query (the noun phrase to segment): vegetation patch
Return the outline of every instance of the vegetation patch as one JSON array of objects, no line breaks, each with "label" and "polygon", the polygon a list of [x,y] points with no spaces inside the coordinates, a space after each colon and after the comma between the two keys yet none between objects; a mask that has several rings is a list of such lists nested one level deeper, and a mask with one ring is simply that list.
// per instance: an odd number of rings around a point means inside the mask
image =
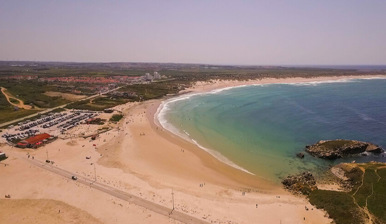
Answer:
[{"label": "vegetation patch", "polygon": [[0,119],[0,123],[2,123],[13,120],[21,118],[38,112],[37,110],[26,110],[22,109],[18,110],[14,110],[10,109],[12,110],[0,110],[0,115],[1,113]]},{"label": "vegetation patch", "polygon": [[133,85],[129,85],[120,89],[119,91],[124,92],[128,92],[135,93],[137,97],[133,97],[133,101],[137,101],[154,99],[158,99],[169,94],[177,94],[181,89],[185,88],[185,85],[183,85],[174,81],[168,81],[166,82],[155,82],[147,84],[142,85],[140,84]]},{"label": "vegetation patch", "polygon": [[358,205],[362,207],[365,207],[367,202],[367,197],[371,195],[373,190],[373,183],[377,182],[378,177],[377,176],[375,173],[375,170],[371,169],[366,169],[363,178],[364,178],[363,181],[362,185],[358,187],[358,189],[353,195]]},{"label": "vegetation patch", "polygon": [[345,172],[345,176],[348,177],[351,185],[351,190],[346,192],[341,192],[316,189],[309,194],[309,202],[318,208],[326,210],[331,218],[338,224],[366,223],[370,218],[373,223],[386,223],[386,202],[386,167],[384,163],[370,163],[366,164],[343,164],[339,165]]},{"label": "vegetation patch", "polygon": [[123,117],[123,115],[121,114],[114,114],[110,119],[111,122],[115,122],[116,123],[120,121]]},{"label": "vegetation patch", "polygon": [[91,110],[98,111],[102,111],[105,109],[113,107],[119,105],[129,102],[129,100],[127,99],[115,99],[107,97],[97,97],[97,98],[90,100],[84,100],[72,103],[66,106],[66,108],[72,109]]},{"label": "vegetation patch", "polygon": [[88,124],[98,125],[102,125],[104,124],[106,120],[104,119],[98,118],[94,118],[88,121],[85,122]]},{"label": "vegetation patch", "polygon": [[[51,97],[44,94],[47,91],[54,89],[53,86],[46,85],[45,83],[30,80],[26,81],[7,80],[7,82],[0,80],[0,86],[5,87],[9,93],[21,100],[23,100],[25,105],[31,105],[29,104],[35,105],[41,108],[50,108],[58,106],[70,102],[70,101],[63,99],[61,96]],[[14,103],[19,103],[18,101]]]},{"label": "vegetation patch", "polygon": [[0,161],[6,160],[8,157],[0,157]]},{"label": "vegetation patch", "polygon": [[362,210],[355,206],[353,199],[350,195],[344,192],[331,191],[325,190],[313,190],[309,196],[310,203],[319,209],[325,210],[334,221],[338,224],[345,224],[364,223],[364,219],[365,215]]},{"label": "vegetation patch", "polygon": [[320,146],[325,148],[328,149],[333,149],[342,147],[347,144],[349,144],[353,141],[347,140],[330,140],[332,141],[327,141],[320,144]]},{"label": "vegetation patch", "polygon": [[368,197],[367,202],[367,207],[370,213],[372,213],[376,218],[376,222],[381,223],[386,223],[386,172],[386,168],[381,168],[383,169],[379,169],[375,170],[376,176],[377,174],[379,179],[376,182],[374,179],[373,186],[373,191],[372,195]]},{"label": "vegetation patch", "polygon": [[20,102],[14,98],[10,97],[9,99],[11,103],[17,104]]},{"label": "vegetation patch", "polygon": [[30,115],[38,112],[38,110],[33,110],[17,109],[9,104],[3,95],[1,93],[0,100],[0,124],[5,122],[13,120]]},{"label": "vegetation patch", "polygon": [[51,91],[47,91],[49,92],[45,92],[44,94],[51,97],[61,97],[67,100],[72,101],[76,101],[82,99],[86,97],[86,95],[79,95],[68,93],[59,92]]}]

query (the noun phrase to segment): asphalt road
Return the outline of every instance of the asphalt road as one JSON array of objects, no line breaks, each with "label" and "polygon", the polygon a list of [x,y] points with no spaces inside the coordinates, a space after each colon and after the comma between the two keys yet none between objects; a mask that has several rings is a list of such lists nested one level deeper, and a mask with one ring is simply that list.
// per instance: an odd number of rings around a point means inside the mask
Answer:
[{"label": "asphalt road", "polygon": [[154,212],[168,217],[187,224],[207,224],[207,222],[197,218],[181,212],[177,211],[172,211],[172,209],[155,203],[136,196],[120,190],[95,181],[84,177],[80,177],[76,175],[76,174],[52,165],[51,164],[42,162],[35,159],[30,159],[24,158],[25,160],[34,165],[69,179],[73,176],[77,176],[79,178],[76,180],[72,180],[77,182],[93,188],[108,194],[115,197],[126,201],[142,207]]}]

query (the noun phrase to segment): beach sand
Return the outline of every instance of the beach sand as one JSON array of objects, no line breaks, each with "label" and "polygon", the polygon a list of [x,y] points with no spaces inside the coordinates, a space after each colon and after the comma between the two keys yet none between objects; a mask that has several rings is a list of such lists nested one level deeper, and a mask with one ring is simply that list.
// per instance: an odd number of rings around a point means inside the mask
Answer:
[{"label": "beach sand", "polygon": [[[5,144],[1,145],[1,150],[7,153],[8,159],[0,163],[0,195],[11,194],[11,199],[0,199],[0,216],[15,213],[15,206],[21,214],[29,214],[11,219],[15,220],[20,217],[20,223],[33,223],[37,216],[42,224],[55,219],[55,223],[66,223],[73,217],[81,223],[180,223],[175,220],[135,204],[118,198],[35,166],[28,161],[27,152],[37,161],[44,161],[48,158],[55,162],[53,166],[75,173],[80,178],[88,178],[144,199],[172,209],[173,205],[172,196],[173,192],[175,210],[185,213],[209,223],[331,223],[330,219],[326,218],[325,212],[312,207],[305,198],[294,196],[285,191],[281,187],[255,176],[229,166],[221,162],[195,145],[172,134],[154,122],[154,115],[162,100],[155,100],[139,103],[130,103],[115,107],[126,116],[117,124],[109,124],[111,130],[102,134],[94,141],[80,137],[76,137],[76,133],[91,132],[100,128],[81,125],[71,131],[73,136],[57,140],[36,150],[13,148]],[[244,82],[230,81],[215,81],[208,83],[199,83],[184,92],[199,92],[239,85],[287,82],[321,81],[342,79],[343,77],[325,77],[308,79],[267,79]],[[54,212],[61,206],[69,213],[65,218],[62,213]],[[0,219],[0,223],[9,223],[8,219]],[[83,220],[79,217],[90,217]]]}]

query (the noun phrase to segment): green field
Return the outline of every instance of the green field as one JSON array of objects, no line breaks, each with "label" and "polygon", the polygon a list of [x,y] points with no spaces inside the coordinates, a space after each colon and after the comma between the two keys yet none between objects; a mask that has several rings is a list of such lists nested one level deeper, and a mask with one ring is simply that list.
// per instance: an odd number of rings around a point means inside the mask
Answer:
[{"label": "green field", "polygon": [[147,84],[143,84],[129,85],[122,88],[118,91],[125,92],[132,92],[137,94],[137,98],[132,99],[136,101],[154,99],[158,99],[168,94],[174,94],[178,93],[180,89],[181,89],[186,86],[175,81],[169,81],[167,82],[155,82]]},{"label": "green field", "polygon": [[0,97],[0,123],[4,123],[5,122],[23,117],[38,112],[37,110],[27,110],[21,109],[15,110],[15,108],[11,105],[8,102],[3,94],[1,92]]},{"label": "green field", "polygon": [[[13,80],[9,80],[5,81],[0,79],[0,86],[6,88],[8,92],[17,98],[23,101],[27,105],[32,105],[36,106],[40,108],[50,108],[58,106],[69,102],[71,101],[66,100],[59,96],[57,97],[51,97],[44,94],[47,91],[58,91],[53,87],[40,82],[28,80],[23,81]],[[10,101],[18,104],[18,101],[12,100]]]},{"label": "green field", "polygon": [[105,109],[129,102],[129,100],[127,99],[111,99],[108,97],[98,97],[92,100],[84,100],[76,102],[70,104],[65,108],[72,109],[92,110],[98,111],[101,111]]}]

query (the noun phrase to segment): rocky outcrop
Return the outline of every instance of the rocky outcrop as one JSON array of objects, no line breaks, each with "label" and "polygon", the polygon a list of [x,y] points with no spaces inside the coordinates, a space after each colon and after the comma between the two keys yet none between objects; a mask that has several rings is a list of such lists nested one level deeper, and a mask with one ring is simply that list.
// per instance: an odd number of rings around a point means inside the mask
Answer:
[{"label": "rocky outcrop", "polygon": [[306,146],[306,151],[313,156],[326,159],[333,160],[339,158],[345,157],[346,156],[359,154],[365,152],[376,153],[380,153],[384,151],[383,149],[378,146],[371,143],[352,140],[347,140],[340,139],[336,140],[324,140],[320,141],[313,145]]},{"label": "rocky outcrop", "polygon": [[300,194],[307,195],[313,190],[317,189],[315,179],[311,173],[307,171],[302,173],[298,175],[290,175],[281,182],[284,186],[284,188],[290,191],[295,194]]},{"label": "rocky outcrop", "polygon": [[305,153],[300,152],[296,154],[297,157],[301,159],[303,159],[305,155],[303,154]]},{"label": "rocky outcrop", "polygon": [[[347,191],[347,192],[351,191],[354,187],[359,185],[362,181],[362,178],[363,172],[359,166],[360,164],[352,163],[343,163],[336,165],[330,169],[331,173],[335,175],[338,179],[338,183],[341,187],[343,189]],[[361,165],[365,166],[367,165],[362,164]],[[369,163],[367,164],[371,164],[373,163]]]}]

